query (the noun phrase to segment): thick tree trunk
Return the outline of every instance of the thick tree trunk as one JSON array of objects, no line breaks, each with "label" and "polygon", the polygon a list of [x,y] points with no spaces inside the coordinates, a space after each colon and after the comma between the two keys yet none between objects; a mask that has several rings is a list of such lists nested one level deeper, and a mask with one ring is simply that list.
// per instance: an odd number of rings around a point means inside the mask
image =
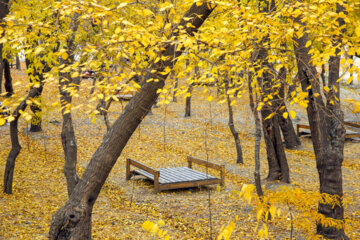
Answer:
[{"label": "thick tree trunk", "polygon": [[15,93],[14,92],[12,84],[11,69],[9,61],[7,59],[3,59],[4,68],[5,86],[5,91],[7,92],[6,96],[11,96]]},{"label": "thick tree trunk", "polygon": [[[294,38],[295,42],[294,46],[302,89],[308,93],[309,104],[307,110],[316,160],[320,183],[320,193],[324,194],[328,194],[336,200],[330,203],[319,202],[318,212],[327,218],[331,218],[339,222],[341,227],[337,228],[326,225],[320,222],[317,223],[317,233],[328,239],[348,239],[344,231],[344,208],[342,202],[343,193],[342,184],[342,173],[343,151],[345,139],[345,131],[343,121],[343,112],[341,111],[339,99],[340,99],[339,92],[335,91],[333,87],[340,89],[337,81],[339,77],[340,55],[339,57],[340,48],[336,50],[336,56],[331,56],[329,62],[329,79],[328,83],[330,91],[327,95],[327,104],[325,105],[320,93],[320,83],[316,69],[310,62],[311,57],[309,53],[309,47],[305,46],[309,38],[305,30],[303,36],[299,38]],[[340,40],[334,40],[333,45],[335,47],[339,44]],[[338,19],[340,26],[344,24],[343,19]],[[339,13],[341,8],[338,4],[337,10]],[[301,19],[296,19],[299,24]],[[340,202],[337,205],[336,201]]]},{"label": "thick tree trunk", "polygon": [[229,118],[228,123],[228,125],[232,134],[234,138],[236,149],[237,154],[237,158],[236,163],[244,164],[243,163],[243,157],[240,139],[237,131],[236,130],[234,123],[233,111],[229,94],[227,94],[228,88],[229,82],[228,84],[228,79],[225,79],[225,89],[227,101]]},{"label": "thick tree trunk", "polygon": [[32,98],[38,94],[39,89],[38,88],[34,88],[32,89],[31,89],[27,97],[23,100],[12,114],[15,119],[10,123],[10,133],[12,148],[8,156],[6,163],[5,171],[4,176],[4,192],[8,194],[12,194],[12,190],[13,176],[15,165],[15,161],[17,157],[20,152],[21,148],[18,137],[18,120],[20,116],[20,111],[24,111],[26,109],[27,105],[26,101]]},{"label": "thick tree trunk", "polygon": [[[162,88],[165,84],[166,75],[156,74],[163,71],[167,67],[172,68],[182,51],[176,51],[174,44],[167,43],[159,54],[167,58],[149,66],[151,71],[156,69],[157,73],[148,73],[144,80],[152,78],[160,81],[143,82],[140,92],[135,95],[128,104],[121,115],[106,134],[101,144],[93,156],[82,177],[65,205],[56,212],[53,218],[49,234],[49,239],[91,239],[91,221],[92,209],[102,187],[110,172],[128,141],[142,120],[147,114],[152,106],[155,102],[158,96],[157,90]],[[185,15],[180,24],[190,36],[198,29],[213,10],[208,2],[205,2],[201,5],[197,6],[198,3],[194,3],[190,9]],[[175,38],[179,31],[171,36]],[[192,25],[195,27],[187,27]]]},{"label": "thick tree trunk", "polygon": [[[267,178],[267,180],[271,181],[280,180],[283,182],[290,183],[290,178],[289,169],[284,149],[280,132],[279,120],[277,114],[267,119],[266,118],[272,114],[276,113],[276,104],[271,104],[265,103],[265,106],[261,109],[262,120],[264,135],[266,146],[269,171]],[[273,76],[268,71],[272,68],[267,60],[268,53],[266,49],[262,45],[259,49],[258,58],[262,63],[262,67],[266,68],[263,73],[262,78],[262,83],[263,95],[274,95],[272,86],[273,84]],[[266,38],[263,42],[267,42]]]}]

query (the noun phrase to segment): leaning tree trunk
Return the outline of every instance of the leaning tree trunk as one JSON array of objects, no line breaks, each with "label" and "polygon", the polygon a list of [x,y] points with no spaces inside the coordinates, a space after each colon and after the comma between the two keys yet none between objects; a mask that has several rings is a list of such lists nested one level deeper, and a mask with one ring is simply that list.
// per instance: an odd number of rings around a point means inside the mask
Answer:
[{"label": "leaning tree trunk", "polygon": [[6,96],[11,96],[15,93],[14,92],[12,84],[11,69],[9,61],[7,59],[3,59],[4,72],[5,82],[5,91],[7,92]]},{"label": "leaning tree trunk", "polygon": [[[236,149],[237,154],[237,158],[236,163],[244,164],[243,163],[243,156],[242,151],[241,144],[238,132],[236,130],[234,123],[233,111],[229,94],[226,92],[228,92],[229,84],[229,79],[225,79],[225,92],[227,101],[229,118],[228,125],[232,134],[234,138]],[[227,74],[225,74],[225,77],[227,78]]]},{"label": "leaning tree trunk", "polygon": [[[159,54],[167,59],[152,64],[149,70],[155,70],[156,74],[149,71],[144,80],[152,78],[160,80],[158,82],[152,81],[143,81],[141,89],[130,101],[121,115],[106,134],[101,144],[94,154],[82,177],[65,205],[57,211],[53,217],[49,235],[49,239],[91,239],[91,217],[94,204],[106,179],[128,141],[142,120],[147,114],[158,97],[157,90],[164,87],[167,76],[158,73],[163,72],[166,67],[172,68],[177,59],[184,50],[176,51],[175,44],[166,43]],[[199,3],[194,3],[179,24],[189,35],[193,35],[196,30],[201,26],[205,19],[209,16],[213,9],[208,1],[198,6]],[[176,37],[180,32],[178,28],[170,37]]]},{"label": "leaning tree trunk", "polygon": [[[4,192],[8,194],[12,194],[12,190],[13,176],[15,165],[15,161],[17,157],[20,152],[21,148],[18,137],[18,120],[20,116],[20,112],[25,110],[27,106],[27,101],[32,98],[38,94],[39,88],[32,88],[29,93],[27,97],[21,102],[12,114],[14,118],[14,119],[10,124],[10,134],[12,147],[7,159],[6,164],[4,176]],[[40,89],[44,86],[40,85]]]},{"label": "leaning tree trunk", "polygon": [[[343,121],[343,113],[340,107],[340,93],[335,89],[340,89],[338,81],[340,65],[340,50],[337,46],[342,42],[334,35],[333,47],[336,47],[336,55],[330,57],[329,64],[329,75],[328,86],[330,90],[326,97],[327,102],[326,106],[321,96],[320,87],[320,83],[316,69],[310,61],[309,47],[305,46],[309,40],[307,32],[305,30],[303,36],[299,38],[294,38],[295,43],[294,46],[301,86],[303,91],[309,94],[308,98],[309,102],[307,110],[314,150],[316,158],[316,163],[320,181],[320,193],[330,195],[335,201],[326,203],[323,201],[319,201],[318,212],[327,218],[331,218],[338,222],[341,227],[337,228],[325,224],[321,222],[317,222],[317,233],[328,239],[348,239],[344,231],[345,222],[344,221],[344,208],[342,202],[343,193],[342,184],[342,171],[343,153],[345,138],[345,131]],[[343,19],[338,18],[339,26],[345,25]],[[343,11],[341,6],[337,3],[337,12]],[[296,21],[301,24],[301,19],[297,17]]]}]

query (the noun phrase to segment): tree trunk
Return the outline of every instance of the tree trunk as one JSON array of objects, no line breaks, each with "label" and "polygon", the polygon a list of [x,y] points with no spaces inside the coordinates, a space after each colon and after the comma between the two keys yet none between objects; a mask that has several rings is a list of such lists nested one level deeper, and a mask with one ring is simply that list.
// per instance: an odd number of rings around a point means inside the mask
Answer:
[{"label": "tree trunk", "polygon": [[285,90],[286,72],[286,68],[282,67],[279,74],[280,76],[281,86],[279,90],[279,97],[278,103],[277,105],[279,110],[278,115],[279,123],[285,142],[285,147],[288,149],[296,149],[299,145],[300,147],[301,143],[300,140],[295,131],[291,118],[289,117],[285,119],[283,115],[287,110],[285,102]]},{"label": "tree trunk", "polygon": [[[37,95],[33,97],[39,102],[39,104],[33,103],[30,106],[30,108],[33,113],[33,117],[31,121],[30,130],[30,132],[38,132],[42,131],[42,117],[41,100],[41,96],[43,89],[42,85],[37,92]],[[42,63],[44,67],[41,73],[36,69],[34,68],[32,73],[28,76],[31,83],[35,83],[38,82],[42,83],[44,80],[44,75],[45,73],[50,71],[50,69],[47,63],[43,62]],[[31,63],[29,59],[25,59],[26,67],[30,68]],[[32,86],[31,89],[33,88]]]},{"label": "tree trunk", "polygon": [[260,153],[261,131],[261,125],[259,115],[257,108],[258,104],[258,98],[256,94],[255,97],[256,103],[254,103],[253,90],[252,86],[251,85],[251,80],[253,79],[253,75],[249,71],[248,76],[248,82],[249,98],[249,102],[250,108],[253,114],[255,122],[255,139],[254,154],[255,164],[254,175],[256,191],[259,198],[262,199],[264,195],[263,192],[261,183],[260,168]]},{"label": "tree trunk", "polygon": [[225,79],[225,90],[227,101],[229,118],[228,125],[232,134],[234,138],[236,149],[237,154],[237,158],[236,163],[244,164],[243,163],[243,157],[240,139],[237,131],[234,124],[233,111],[231,104],[231,100],[229,94],[227,93],[229,85],[228,79]]},{"label": "tree trunk", "polygon": [[[9,12],[9,4],[8,6],[9,0],[0,0],[0,25],[2,25],[3,21],[3,20],[5,17]],[[2,58],[3,48],[3,44],[0,44],[0,95],[2,92],[3,72],[4,68],[3,57]],[[4,30],[0,36],[1,39],[4,35],[4,33],[5,35]]]},{"label": "tree trunk", "polygon": [[[77,145],[76,141],[75,132],[73,126],[71,111],[71,105],[72,101],[71,90],[74,86],[78,88],[80,81],[80,77],[72,78],[70,72],[59,72],[59,82],[60,100],[62,108],[62,114],[63,120],[61,136],[64,153],[65,157],[64,172],[67,182],[68,196],[70,197],[75,187],[79,181],[79,178],[76,171],[77,157]],[[66,51],[68,55],[68,59],[62,60],[62,64],[69,65],[74,64],[74,48],[75,34],[78,28],[78,22],[79,14],[75,12],[70,26],[72,33],[67,40],[67,46]]]},{"label": "tree trunk", "polygon": [[[128,141],[142,120],[147,114],[152,106],[155,102],[158,96],[157,90],[163,88],[167,75],[158,74],[167,67],[172,68],[177,59],[184,50],[176,51],[175,44],[167,43],[159,54],[167,58],[151,65],[149,70],[156,70],[156,74],[149,71],[144,80],[152,78],[160,80],[158,82],[152,81],[143,81],[141,89],[130,101],[119,118],[115,122],[111,128],[106,134],[101,144],[93,156],[82,177],[65,205],[56,212],[53,218],[49,234],[49,239],[91,239],[91,221],[92,209],[102,187],[110,172]],[[205,19],[209,16],[213,9],[209,2],[205,2],[197,7],[198,2],[193,4],[180,23],[180,25],[189,35],[193,35],[196,30],[201,26]],[[179,28],[170,37],[176,37],[179,33]]]},{"label": "tree trunk", "polygon": [[173,74],[175,78],[175,82],[173,94],[173,100],[171,101],[176,102],[177,102],[177,95],[176,97],[178,89],[178,84],[179,80],[176,74]]},{"label": "tree trunk", "polygon": [[4,176],[4,192],[8,194],[12,194],[12,188],[13,176],[15,165],[15,161],[17,157],[20,152],[21,148],[18,137],[18,120],[20,116],[20,111],[24,111],[26,109],[27,105],[26,101],[37,95],[39,90],[38,88],[35,88],[31,89],[28,95],[19,105],[15,110],[12,115],[15,119],[10,123],[10,134],[12,147],[7,159],[6,164]]},{"label": "tree trunk", "polygon": [[255,126],[255,145],[254,149],[255,155],[255,169],[254,174],[256,191],[259,198],[261,198],[264,196],[261,184],[260,167],[260,151],[261,131],[261,125],[258,112],[255,107],[253,114],[254,114]]},{"label": "tree trunk", "polygon": [[2,53],[3,48],[3,44],[0,44],[0,94],[2,93],[2,89],[3,75],[3,71],[4,67]]},{"label": "tree trunk", "polygon": [[21,65],[20,58],[17,54],[16,59],[16,68],[17,70],[21,70]]},{"label": "tree trunk", "polygon": [[191,115],[191,99],[193,87],[193,84],[190,84],[187,91],[188,92],[186,93],[191,95],[186,97],[185,108],[185,113],[184,117],[190,117]]},{"label": "tree trunk", "polygon": [[[191,82],[188,88],[187,95],[188,93],[191,95],[186,97],[185,110],[185,116],[183,117],[190,117],[191,115],[191,100],[193,88],[200,75],[200,70],[198,66],[195,66],[194,73],[195,71],[195,80],[193,80],[192,84]],[[187,64],[188,66],[188,61]]]},{"label": "tree trunk", "polygon": [[[327,226],[320,222],[317,223],[317,233],[328,239],[348,239],[344,231],[344,208],[342,202],[343,193],[342,184],[342,173],[343,151],[345,139],[345,131],[343,121],[343,113],[340,107],[340,102],[335,99],[336,96],[340,100],[339,92],[336,92],[333,87],[340,89],[338,83],[340,63],[339,48],[336,49],[336,56],[331,56],[329,62],[329,77],[328,84],[330,91],[327,95],[327,104],[325,105],[320,93],[320,84],[315,66],[312,65],[310,61],[309,47],[305,47],[309,37],[305,30],[303,36],[299,38],[294,38],[295,43],[294,47],[302,90],[309,93],[308,98],[309,102],[307,110],[313,144],[320,181],[320,193],[324,194],[328,194],[334,198],[334,202],[329,203],[319,202],[318,212],[327,218],[331,218],[341,223],[339,229],[331,226]],[[333,41],[333,47],[338,45],[340,41],[336,35]],[[344,24],[343,19],[338,18],[339,26]],[[337,8],[337,12],[343,11],[338,3]],[[297,23],[301,23],[301,19],[296,19]],[[340,202],[337,205],[336,201]]]},{"label": "tree trunk", "polygon": [[6,96],[10,97],[11,96],[15,93],[14,92],[12,84],[11,70],[9,61],[7,59],[3,59],[4,68],[5,84],[5,91],[7,92]]},{"label": "tree trunk", "polygon": [[[277,114],[267,119],[266,118],[272,114],[276,113],[276,104],[271,104],[265,103],[265,106],[261,110],[262,120],[264,135],[266,146],[269,171],[267,178],[267,180],[271,181],[280,180],[283,182],[290,183],[290,178],[289,169],[285,153],[283,146],[280,132],[279,121]],[[262,62],[261,66],[265,69],[262,75],[262,81],[263,97],[269,95],[276,95],[272,93],[274,92],[272,85],[273,79],[273,75],[269,71],[271,68],[270,64],[267,59],[268,54],[266,49],[263,46],[259,47],[258,59]],[[263,42],[267,42],[266,38]]]}]

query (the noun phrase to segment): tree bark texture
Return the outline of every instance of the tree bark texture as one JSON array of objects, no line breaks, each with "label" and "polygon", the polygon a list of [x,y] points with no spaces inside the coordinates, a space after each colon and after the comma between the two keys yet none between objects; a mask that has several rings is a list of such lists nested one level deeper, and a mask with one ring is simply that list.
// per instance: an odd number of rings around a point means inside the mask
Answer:
[{"label": "tree bark texture", "polygon": [[[8,6],[9,0],[0,0],[0,25],[3,21],[3,20],[9,12],[9,4]],[[0,93],[2,93],[2,88],[3,72],[4,66],[2,54],[3,50],[3,44],[0,44]],[[1,36],[0,34],[0,37],[3,37],[4,33],[4,31]]]},{"label": "tree bark texture", "polygon": [[[269,173],[266,180],[272,181],[279,180],[283,182],[290,183],[290,178],[289,169],[283,145],[280,131],[279,120],[277,114],[274,115],[270,118],[266,119],[269,115],[274,113],[277,111],[276,104],[265,103],[265,106],[261,110],[263,128],[266,147],[269,170]],[[258,60],[260,60],[262,67],[266,68],[263,73],[262,77],[262,81],[263,97],[269,95],[275,96],[273,86],[273,77],[269,70],[271,67],[267,59],[268,54],[266,49],[260,46],[258,56]]]},{"label": "tree bark texture", "polygon": [[193,86],[193,84],[191,84],[188,86],[187,95],[188,93],[191,95],[186,97],[185,106],[185,113],[184,117],[191,117],[191,101]]},{"label": "tree bark texture", "polygon": [[3,48],[3,44],[0,44],[0,94],[2,93],[2,89],[3,75],[3,71],[4,67],[2,53]]},{"label": "tree bark texture", "polygon": [[[340,62],[339,47],[336,51],[336,56],[331,56],[329,62],[329,74],[328,85],[331,91],[326,95],[326,105],[321,96],[320,87],[320,83],[316,69],[310,62],[311,57],[309,53],[310,48],[305,46],[309,38],[305,30],[303,36],[299,38],[294,38],[295,43],[294,47],[302,90],[309,93],[308,98],[309,102],[307,110],[314,150],[316,158],[316,163],[320,181],[320,193],[324,194],[328,194],[335,198],[341,204],[336,204],[319,202],[318,212],[327,218],[331,218],[340,222],[342,227],[338,229],[334,227],[326,226],[319,222],[317,224],[317,233],[328,239],[348,239],[344,231],[344,208],[342,202],[343,193],[342,184],[342,173],[343,151],[345,139],[345,131],[343,121],[344,117],[340,105],[340,93],[332,87],[340,88],[338,83]],[[341,42],[338,37],[334,37],[333,44],[334,47]],[[343,19],[338,19],[340,26],[344,25]],[[338,4],[337,12],[343,11]],[[301,19],[296,19],[299,23]]]},{"label": "tree bark texture", "polygon": [[17,54],[16,59],[16,68],[17,70],[21,70],[21,67],[20,58]]},{"label": "tree bark texture", "polygon": [[225,79],[225,92],[227,100],[228,110],[229,117],[228,124],[229,127],[232,134],[234,138],[236,149],[237,154],[237,158],[236,163],[238,163],[242,164],[243,162],[243,156],[242,151],[241,144],[238,132],[236,130],[234,123],[233,111],[229,94],[226,92],[228,92],[229,84],[229,79]]},{"label": "tree bark texture", "polygon": [[4,74],[5,80],[5,91],[7,92],[6,96],[11,96],[15,93],[14,92],[12,84],[11,69],[9,61],[7,59],[3,59]]},{"label": "tree bark texture", "polygon": [[188,90],[187,93],[191,93],[189,94],[191,95],[186,97],[185,108],[185,116],[183,117],[190,117],[191,115],[191,100],[193,88],[195,84],[195,81],[197,81],[200,75],[200,70],[198,66],[195,66],[194,73],[195,71],[195,80],[188,86]]},{"label": "tree bark texture", "polygon": [[[42,112],[41,105],[40,105],[33,103],[29,106],[34,115],[33,116],[30,127],[30,132],[38,132],[42,131]],[[41,73],[36,69],[34,67],[34,73],[32,73],[29,77],[31,83],[34,83],[34,80],[41,83],[44,81],[44,73],[50,71],[49,65],[44,62],[42,62],[42,63],[44,67],[41,72]],[[36,95],[34,97],[40,104],[41,102],[41,96],[43,89],[42,85],[38,90]],[[29,68],[31,64],[30,60],[26,59],[25,61],[26,63],[26,67]]]},{"label": "tree bark texture", "polygon": [[[141,89],[130,101],[120,116],[114,123],[110,130],[106,134],[101,144],[94,154],[82,177],[76,186],[67,203],[54,214],[49,234],[49,239],[91,239],[91,221],[92,209],[102,187],[110,172],[128,141],[138,126],[145,117],[156,100],[158,96],[157,90],[163,88],[167,75],[158,74],[167,67],[172,68],[175,63],[177,58],[184,50],[176,51],[175,44],[167,43],[159,54],[168,58],[151,65],[149,70],[156,70],[158,73],[151,73],[151,71],[145,76],[145,80],[152,78],[160,80],[158,82],[152,81],[143,81]],[[192,35],[198,29],[213,10],[208,2],[205,2],[201,5],[193,4],[180,23],[188,35]],[[179,31],[170,35],[170,39],[174,39],[179,33]],[[188,27],[186,23],[191,23],[194,27]]]},{"label": "tree bark texture", "polygon": [[40,88],[34,88],[32,89],[31,89],[28,95],[19,105],[12,114],[15,119],[10,123],[10,134],[12,147],[7,159],[5,168],[4,179],[4,192],[8,194],[12,194],[12,190],[13,176],[15,165],[15,161],[17,157],[20,152],[21,148],[18,137],[18,120],[20,116],[20,111],[24,111],[26,109],[27,105],[26,101],[32,98],[37,95],[40,90],[38,89]]},{"label": "tree bark texture", "polygon": [[300,140],[295,131],[291,118],[289,117],[285,119],[282,115],[286,112],[288,112],[286,107],[285,100],[285,89],[286,73],[286,69],[287,68],[283,67],[280,70],[279,77],[281,82],[281,86],[279,90],[279,98],[277,102],[277,106],[279,110],[277,116],[278,114],[279,123],[284,139],[285,143],[285,147],[288,149],[296,149],[299,145],[300,147],[301,143]]},{"label": "tree bark texture", "polygon": [[[75,85],[77,89],[80,83],[80,77],[72,78],[70,72],[64,72],[66,73],[59,72],[59,84],[60,100],[62,108],[62,114],[63,120],[61,136],[62,144],[65,156],[64,173],[67,183],[68,196],[70,197],[73,191],[79,180],[76,170],[77,158],[77,145],[75,133],[72,120],[71,109],[69,106],[72,102],[71,90]],[[67,40],[67,46],[66,51],[68,55],[68,59],[62,61],[62,63],[66,65],[70,65],[74,63],[74,53],[75,47],[74,43],[75,39],[75,34],[78,28],[78,21],[79,15],[76,11],[73,16],[70,28],[72,31],[72,33]]]}]

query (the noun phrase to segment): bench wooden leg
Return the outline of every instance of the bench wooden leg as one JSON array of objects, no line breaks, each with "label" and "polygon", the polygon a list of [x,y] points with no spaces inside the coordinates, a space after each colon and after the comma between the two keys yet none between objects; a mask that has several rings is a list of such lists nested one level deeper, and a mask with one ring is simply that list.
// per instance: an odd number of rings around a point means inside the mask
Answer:
[{"label": "bench wooden leg", "polygon": [[130,180],[132,174],[130,172],[130,159],[127,159],[126,166],[126,179],[127,181]]},{"label": "bench wooden leg", "polygon": [[221,176],[221,184],[220,184],[222,187],[225,186],[225,166],[223,165],[222,164],[220,172]]},{"label": "bench wooden leg", "polygon": [[155,192],[158,193],[160,189],[159,188],[159,177],[160,173],[158,172],[156,172],[154,176],[154,184]]}]

